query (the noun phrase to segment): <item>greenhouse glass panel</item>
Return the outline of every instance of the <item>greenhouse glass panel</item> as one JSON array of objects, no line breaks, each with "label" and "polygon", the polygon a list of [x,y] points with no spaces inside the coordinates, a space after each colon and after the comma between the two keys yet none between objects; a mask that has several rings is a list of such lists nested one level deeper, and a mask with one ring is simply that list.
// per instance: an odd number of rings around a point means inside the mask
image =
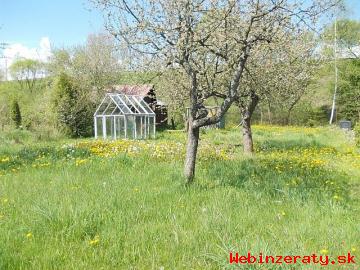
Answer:
[{"label": "greenhouse glass panel", "polygon": [[115,93],[107,93],[104,98],[94,113],[94,124],[95,138],[114,139],[138,139],[155,138],[156,127],[155,126],[155,113],[143,99],[143,97],[134,95],[127,95]]},{"label": "greenhouse glass panel", "polygon": [[149,105],[141,98],[140,97],[139,102],[143,107],[145,109],[146,113],[150,113],[151,114],[153,112]]}]

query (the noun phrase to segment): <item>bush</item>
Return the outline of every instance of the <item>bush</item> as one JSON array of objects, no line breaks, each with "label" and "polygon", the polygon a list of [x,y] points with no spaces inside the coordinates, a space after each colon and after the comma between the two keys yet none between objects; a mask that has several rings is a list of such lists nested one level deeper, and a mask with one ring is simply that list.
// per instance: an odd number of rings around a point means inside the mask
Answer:
[{"label": "bush", "polygon": [[350,59],[345,61],[341,62],[340,71],[340,79],[338,97],[338,118],[343,118],[349,120],[353,123],[355,123],[360,120],[359,117],[360,113],[359,109],[360,105],[360,68],[360,59]]},{"label": "bush", "polygon": [[90,135],[92,131],[92,109],[93,107],[86,95],[82,94],[79,88],[69,76],[62,72],[59,76],[54,85],[54,96],[53,103],[55,111],[57,117],[57,121],[60,127],[66,135],[73,137],[82,137]]},{"label": "bush", "polygon": [[22,118],[20,110],[20,107],[17,101],[15,99],[11,104],[10,110],[11,116],[11,118],[16,128],[20,128],[21,126]]},{"label": "bush", "polygon": [[360,147],[360,124],[358,124],[354,127],[355,137],[355,141],[357,146]]}]

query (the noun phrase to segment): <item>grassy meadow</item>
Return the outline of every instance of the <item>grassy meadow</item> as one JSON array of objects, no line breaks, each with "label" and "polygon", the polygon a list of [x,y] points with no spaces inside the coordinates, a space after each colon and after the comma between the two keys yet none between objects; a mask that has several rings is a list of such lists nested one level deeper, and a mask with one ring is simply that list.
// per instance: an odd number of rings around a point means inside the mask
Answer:
[{"label": "grassy meadow", "polygon": [[[21,131],[0,133],[0,269],[318,269],[315,265],[306,266],[301,265],[276,268],[271,265],[253,266],[229,265],[229,252],[278,255],[328,254],[333,257],[351,252],[360,261],[360,151],[355,148],[350,134],[331,127],[315,128],[264,126],[254,126],[254,134],[256,153],[252,158],[242,155],[241,134],[239,128],[202,132],[195,184],[189,187],[183,185],[182,170],[186,134],[182,132],[158,132],[156,140],[142,141],[96,141],[92,139],[41,141],[29,132]],[[329,269],[360,269],[357,265],[328,266]]]}]

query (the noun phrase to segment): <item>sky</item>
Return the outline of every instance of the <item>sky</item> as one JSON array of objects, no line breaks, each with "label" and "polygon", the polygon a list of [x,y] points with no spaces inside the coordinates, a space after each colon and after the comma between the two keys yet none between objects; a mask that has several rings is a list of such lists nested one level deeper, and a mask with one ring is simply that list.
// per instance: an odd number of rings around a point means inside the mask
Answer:
[{"label": "sky", "polygon": [[345,0],[347,10],[345,15],[350,18],[353,19],[360,20],[360,0]]},{"label": "sky", "polygon": [[[45,61],[51,54],[51,49],[57,47],[64,47],[83,44],[89,34],[104,31],[103,24],[103,19],[101,13],[92,6],[88,0],[0,0],[0,43],[5,42],[10,44],[4,51],[0,53],[7,57],[7,65],[9,66],[16,57],[32,58]],[[347,2],[348,10],[347,16],[356,19],[360,20],[360,0],[344,0]],[[0,59],[0,67],[5,65],[4,59]]]},{"label": "sky", "polygon": [[[86,41],[88,34],[104,31],[103,24],[103,19],[101,13],[97,10],[86,0],[0,0],[0,43],[5,42],[9,44],[7,48],[2,52],[0,48],[0,56],[3,55],[7,57],[7,64],[9,67],[16,57],[21,57],[42,60],[46,60],[51,54],[51,48],[60,47],[64,47],[82,44]],[[0,58],[0,68],[5,66],[5,60]]]}]

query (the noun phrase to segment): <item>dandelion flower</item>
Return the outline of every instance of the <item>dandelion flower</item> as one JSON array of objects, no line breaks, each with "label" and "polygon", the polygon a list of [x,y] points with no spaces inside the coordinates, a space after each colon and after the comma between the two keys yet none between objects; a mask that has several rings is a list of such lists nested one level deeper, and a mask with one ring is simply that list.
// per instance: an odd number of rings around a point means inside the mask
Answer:
[{"label": "dandelion flower", "polygon": [[356,252],[356,248],[354,247],[352,247],[351,250],[352,252]]},{"label": "dandelion flower", "polygon": [[29,231],[26,235],[26,238],[29,239],[33,238],[33,234],[30,232]]},{"label": "dandelion flower", "polygon": [[76,160],[75,165],[78,166],[79,166],[84,163],[88,161],[85,159],[79,159],[81,160]]},{"label": "dandelion flower", "polygon": [[327,249],[323,249],[319,252],[322,254],[327,255],[329,251]]},{"label": "dandelion flower", "polygon": [[100,240],[100,239],[99,235],[97,235],[93,238],[95,239],[90,240],[89,243],[91,246],[95,246],[99,244]]}]

